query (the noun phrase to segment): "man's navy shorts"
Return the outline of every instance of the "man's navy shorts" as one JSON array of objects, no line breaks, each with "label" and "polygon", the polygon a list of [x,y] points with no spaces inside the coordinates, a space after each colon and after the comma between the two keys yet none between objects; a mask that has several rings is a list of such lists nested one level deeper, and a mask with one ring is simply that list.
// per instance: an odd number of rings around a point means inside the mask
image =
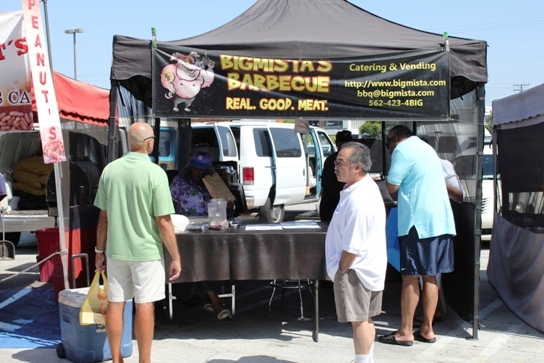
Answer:
[{"label": "man's navy shorts", "polygon": [[419,238],[416,228],[412,227],[407,235],[403,236],[399,236],[400,252],[400,271],[401,275],[410,275],[435,276],[439,273],[448,273],[454,271],[454,261],[453,236],[449,235],[444,235],[422,239]]}]

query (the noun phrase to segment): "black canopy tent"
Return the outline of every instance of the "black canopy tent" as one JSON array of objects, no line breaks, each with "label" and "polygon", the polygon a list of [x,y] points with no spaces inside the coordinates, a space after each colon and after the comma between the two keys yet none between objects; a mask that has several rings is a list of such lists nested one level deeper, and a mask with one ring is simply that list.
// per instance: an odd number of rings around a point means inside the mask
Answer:
[{"label": "black canopy tent", "polygon": [[[318,66],[331,63],[335,73],[329,73],[330,88],[318,96],[327,100],[332,107],[319,113],[305,113],[299,109],[290,113],[278,114],[276,118],[290,118],[309,117],[323,119],[338,117],[342,110],[346,110],[346,118],[353,119],[412,122],[417,133],[434,136],[439,154],[444,136],[455,139],[454,146],[444,151],[450,159],[465,149],[465,142],[475,141],[480,151],[483,147],[483,118],[484,84],[487,80],[486,42],[434,34],[403,26],[374,15],[344,0],[260,0],[235,19],[205,34],[176,41],[143,40],[119,35],[114,36],[113,45],[111,119],[113,124],[125,116],[130,116],[130,122],[140,117],[170,117],[180,119],[180,125],[187,127],[191,118],[239,117],[262,117],[263,113],[250,114],[252,110],[240,108],[226,111],[225,102],[219,103],[221,111],[215,112],[218,102],[228,96],[230,77],[245,76],[229,74],[222,60],[224,55],[269,61],[288,60],[292,77],[296,77],[294,64],[297,60]],[[479,276],[479,215],[481,194],[478,181],[468,188],[467,202],[455,208],[457,221],[461,221],[456,253],[456,271],[445,286],[448,302],[465,319],[473,322],[475,336],[478,323]],[[371,71],[364,76],[358,75],[359,86],[368,79],[386,81],[392,77],[404,81],[447,81],[446,93],[441,89],[426,105],[438,104],[441,106],[426,113],[408,105],[409,97],[400,97],[401,107],[390,104],[372,108],[357,104],[353,94],[343,98],[344,90],[338,88],[352,63],[359,64]],[[172,62],[179,64],[195,64],[200,61],[201,71],[209,70],[203,60],[214,62],[214,85],[203,90],[194,101],[191,112],[167,110],[163,103],[165,98],[164,69]],[[412,69],[409,73],[382,71],[380,65],[394,64],[437,64],[440,75],[436,78],[430,69]],[[258,90],[265,98],[284,95],[296,97],[291,88],[287,93],[274,89]],[[254,90],[245,91],[234,95],[253,101]],[[262,64],[258,71],[264,78],[272,72]],[[316,68],[312,68],[304,77],[316,77]],[[312,92],[305,90],[298,94],[298,99],[308,96]],[[222,92],[218,98],[214,98],[214,87]],[[419,82],[409,84],[416,93]]]},{"label": "black canopy tent", "polygon": [[[414,29],[389,21],[368,12],[344,0],[283,0],[265,1],[261,0],[235,19],[211,31],[195,37],[174,41],[160,42],[160,44],[175,47],[179,46],[246,56],[295,59],[300,58],[331,58],[356,56],[384,55],[417,50],[444,49],[444,36]],[[133,95],[151,108],[151,41],[116,35],[113,42],[113,60],[111,72],[111,81],[118,82]],[[456,98],[476,88],[478,84],[487,82],[486,42],[477,40],[449,37],[449,42],[451,69],[451,99]]]},{"label": "black canopy tent", "polygon": [[535,329],[544,332],[544,306],[542,302],[544,295],[544,220],[544,156],[541,152],[542,146],[541,141],[544,130],[544,83],[519,93],[493,101],[493,122],[494,184],[497,206],[493,222],[493,233],[487,270],[489,280],[505,304],[521,319]]}]

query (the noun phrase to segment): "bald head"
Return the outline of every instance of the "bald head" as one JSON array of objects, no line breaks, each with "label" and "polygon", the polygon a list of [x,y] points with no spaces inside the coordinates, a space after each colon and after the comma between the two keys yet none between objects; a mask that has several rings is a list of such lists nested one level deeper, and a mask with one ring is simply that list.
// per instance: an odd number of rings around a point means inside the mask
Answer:
[{"label": "bald head", "polygon": [[148,145],[150,145],[150,140],[154,140],[154,135],[152,127],[148,124],[144,122],[138,122],[131,125],[128,130],[129,136],[129,142],[130,150],[134,152],[140,152],[148,154],[152,149],[152,143],[149,149]]}]

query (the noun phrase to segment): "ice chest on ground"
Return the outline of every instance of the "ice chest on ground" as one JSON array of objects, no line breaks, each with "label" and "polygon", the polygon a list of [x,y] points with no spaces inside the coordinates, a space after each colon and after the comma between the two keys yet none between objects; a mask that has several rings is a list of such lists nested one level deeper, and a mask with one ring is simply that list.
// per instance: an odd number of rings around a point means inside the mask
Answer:
[{"label": "ice chest on ground", "polygon": [[[60,291],[59,296],[59,309],[61,332],[61,342],[57,350],[59,357],[67,359],[75,363],[89,363],[100,362],[113,359],[105,331],[105,326],[101,325],[95,325],[81,326],[79,322],[79,315],[80,309],[84,302],[89,288],[87,287]],[[126,303],[124,311],[124,322],[121,346],[121,353],[123,357],[127,357],[131,356],[133,350],[132,337],[132,299]]]}]

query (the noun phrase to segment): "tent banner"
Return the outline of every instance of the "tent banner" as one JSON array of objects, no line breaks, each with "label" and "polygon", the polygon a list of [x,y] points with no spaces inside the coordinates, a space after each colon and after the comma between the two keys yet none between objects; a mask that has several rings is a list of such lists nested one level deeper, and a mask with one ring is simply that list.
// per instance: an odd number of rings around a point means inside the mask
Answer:
[{"label": "tent banner", "polygon": [[0,132],[32,130],[33,125],[32,116],[32,103],[27,54],[28,48],[23,32],[23,16],[22,11],[14,11],[12,12],[0,12],[0,127]]},{"label": "tent banner", "polygon": [[30,60],[29,61],[40,128],[40,136],[42,144],[44,163],[53,163],[66,161],[58,107],[55,89],[53,83],[53,75],[50,66],[47,45],[44,35],[43,23],[41,18],[40,1],[23,1],[24,25]]},{"label": "tent banner", "polygon": [[359,118],[379,120],[410,118],[425,120],[449,120],[450,82],[449,52],[440,50],[405,52],[392,55],[354,58],[322,59],[272,59],[207,52],[184,47],[160,45],[153,49],[153,112],[156,117],[223,117],[242,118],[261,117],[286,119],[301,118]]}]

